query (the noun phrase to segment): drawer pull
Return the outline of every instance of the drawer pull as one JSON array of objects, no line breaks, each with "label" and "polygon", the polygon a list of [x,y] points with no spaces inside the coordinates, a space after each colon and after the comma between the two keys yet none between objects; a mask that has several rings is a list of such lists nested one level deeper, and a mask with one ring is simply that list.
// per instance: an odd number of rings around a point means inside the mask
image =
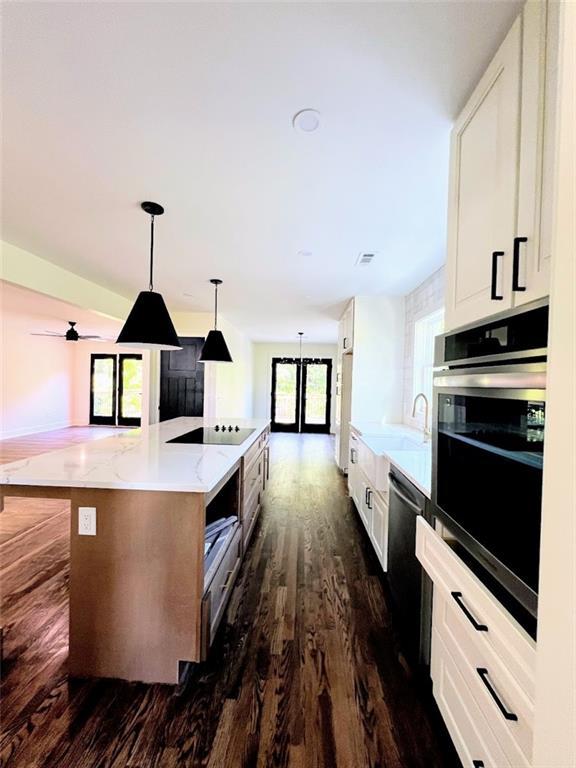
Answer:
[{"label": "drawer pull", "polygon": [[474,760],[472,766],[473,764],[473,768],[485,768],[485,763],[481,760]]},{"label": "drawer pull", "polygon": [[462,599],[462,593],[454,591],[450,594],[473,626],[475,630],[480,631],[488,631],[488,627],[486,625],[478,623],[475,618],[465,605]]},{"label": "drawer pull", "polygon": [[501,712],[505,719],[511,721],[518,721],[518,715],[508,711],[502,702],[493,686],[491,684],[488,678],[488,670],[485,668],[477,668],[476,670],[489,693]]},{"label": "drawer pull", "polygon": [[232,575],[234,571],[233,570],[229,570],[226,577],[225,581],[221,588],[222,593],[223,592],[227,590],[230,584],[230,582]]}]

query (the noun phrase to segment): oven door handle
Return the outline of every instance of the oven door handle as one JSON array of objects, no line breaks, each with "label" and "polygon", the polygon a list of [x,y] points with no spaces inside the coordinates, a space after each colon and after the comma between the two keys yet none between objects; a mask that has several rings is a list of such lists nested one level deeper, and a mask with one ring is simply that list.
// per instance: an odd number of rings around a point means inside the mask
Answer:
[{"label": "oven door handle", "polygon": [[434,387],[441,388],[468,387],[486,389],[521,389],[546,390],[546,371],[527,372],[523,371],[517,372],[460,372],[451,371],[446,373],[437,373],[434,378]]},{"label": "oven door handle", "polygon": [[389,474],[389,478],[391,489],[403,502],[417,513],[417,514],[422,515],[424,510],[401,492],[400,485],[393,475]]}]

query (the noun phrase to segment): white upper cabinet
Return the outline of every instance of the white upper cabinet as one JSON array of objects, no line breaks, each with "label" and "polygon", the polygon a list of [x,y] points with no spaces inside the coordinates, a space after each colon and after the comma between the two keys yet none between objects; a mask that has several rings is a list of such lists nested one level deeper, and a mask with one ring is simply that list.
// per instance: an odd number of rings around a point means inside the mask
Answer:
[{"label": "white upper cabinet", "polygon": [[542,214],[542,166],[544,127],[544,106],[546,3],[528,1],[523,13],[515,22],[454,126],[452,135],[448,235],[446,328],[451,329],[547,294],[547,255],[542,252],[541,224]]},{"label": "white upper cabinet", "polygon": [[339,332],[339,354],[352,352],[354,341],[354,299],[348,305],[340,321]]}]

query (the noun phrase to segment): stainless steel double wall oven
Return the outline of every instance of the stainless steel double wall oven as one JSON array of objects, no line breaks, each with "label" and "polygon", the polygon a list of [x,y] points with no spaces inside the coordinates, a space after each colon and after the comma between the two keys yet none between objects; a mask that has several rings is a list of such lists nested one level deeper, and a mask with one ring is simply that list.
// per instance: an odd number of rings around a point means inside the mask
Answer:
[{"label": "stainless steel double wall oven", "polygon": [[534,618],[537,614],[537,602],[546,401],[546,373],[548,318],[548,301],[540,301],[493,317],[487,322],[467,326],[437,337],[434,384],[433,463],[432,495],[433,513],[444,523],[459,544],[500,588]]}]

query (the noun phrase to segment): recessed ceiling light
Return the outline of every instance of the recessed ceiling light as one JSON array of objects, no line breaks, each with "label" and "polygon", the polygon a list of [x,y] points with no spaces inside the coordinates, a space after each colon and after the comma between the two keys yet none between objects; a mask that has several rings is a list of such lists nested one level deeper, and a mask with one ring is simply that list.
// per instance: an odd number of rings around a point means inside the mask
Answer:
[{"label": "recessed ceiling light", "polygon": [[297,255],[302,258],[309,258],[313,255],[311,250],[301,250],[299,251],[298,251]]},{"label": "recessed ceiling light", "polygon": [[311,109],[303,109],[294,115],[292,123],[295,130],[304,133],[311,133],[317,130],[320,125],[320,114],[317,110]]}]

